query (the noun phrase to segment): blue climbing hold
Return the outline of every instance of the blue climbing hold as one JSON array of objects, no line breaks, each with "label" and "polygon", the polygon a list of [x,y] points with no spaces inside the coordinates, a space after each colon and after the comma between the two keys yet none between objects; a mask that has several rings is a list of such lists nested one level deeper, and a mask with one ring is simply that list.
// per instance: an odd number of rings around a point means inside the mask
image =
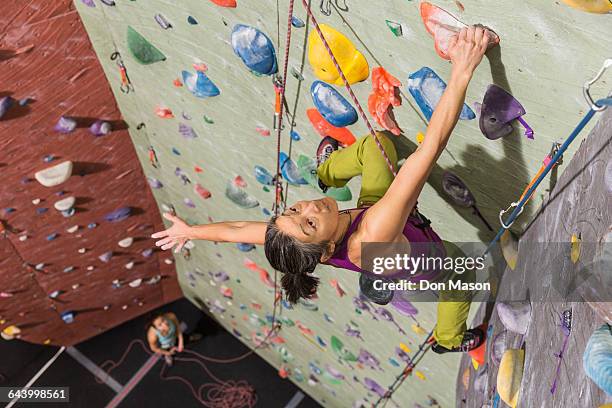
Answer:
[{"label": "blue climbing hold", "polygon": [[293,185],[303,185],[308,184],[306,180],[301,176],[298,168],[294,161],[290,159],[288,155],[284,152],[280,152],[279,156],[279,160],[282,174],[283,178],[289,183]]},{"label": "blue climbing hold", "polygon": [[113,222],[118,222],[128,218],[131,214],[131,208],[129,207],[121,207],[116,210],[110,213],[109,213],[104,217],[106,221]]},{"label": "blue climbing hold", "polygon": [[55,239],[56,237],[57,239],[58,234],[56,233],[51,233],[53,234],[49,234],[46,238],[47,241],[51,241]]},{"label": "blue climbing hold", "polygon": [[257,165],[254,168],[256,180],[260,183],[264,185],[272,185],[274,184],[273,177],[269,172],[268,170],[261,166]]},{"label": "blue climbing hold", "polygon": [[97,224],[95,223],[90,223],[87,225],[88,229],[92,229],[97,227]]},{"label": "blue climbing hold", "polygon": [[344,127],[353,124],[359,119],[356,111],[350,103],[335,89],[331,86],[321,81],[314,81],[311,87],[311,95],[316,108],[319,112],[328,122],[337,127]]},{"label": "blue climbing hold", "polygon": [[74,320],[74,312],[70,311],[68,311],[61,313],[61,315],[60,315],[63,321],[67,324],[69,324],[73,322]]},{"label": "blue climbing hold", "polygon": [[[48,210],[48,208],[37,208],[36,210],[37,214],[43,214],[47,212]],[[14,209],[8,209],[4,211],[10,212],[14,211]],[[7,210],[11,210],[12,211],[7,211]]]},{"label": "blue climbing hold", "polygon": [[197,25],[198,23],[198,22],[194,17],[190,16],[188,16],[187,20],[189,24],[193,25]]},{"label": "blue climbing hold", "polygon": [[[439,102],[447,85],[430,67],[424,67],[408,76],[408,90],[416,101],[427,120],[430,120],[434,110]],[[464,104],[460,115],[460,119],[467,120],[471,120],[475,118],[475,114],[467,104]]]},{"label": "blue climbing hold", "polygon": [[292,140],[297,141],[301,140],[301,138],[297,131],[292,130],[290,133],[290,136]]},{"label": "blue climbing hold", "polygon": [[182,77],[186,88],[193,94],[197,97],[202,98],[214,97],[220,94],[220,90],[203,72],[199,71],[194,75],[194,74],[188,71],[182,71]]},{"label": "blue climbing hold", "polygon": [[583,355],[583,366],[586,373],[591,380],[600,388],[608,394],[612,394],[612,327],[608,324],[604,324],[594,331],[588,342]]},{"label": "blue climbing hold", "polygon": [[292,26],[296,28],[303,28],[305,25],[304,21],[299,18],[295,16],[292,16],[291,21]]},{"label": "blue climbing hold", "polygon": [[266,216],[270,216],[271,214],[271,212],[266,208],[262,208],[262,213]]},{"label": "blue climbing hold", "polygon": [[241,24],[237,24],[232,31],[231,41],[234,52],[238,55],[249,69],[254,72],[263,75],[270,75],[275,74],[278,70],[275,50],[272,41],[261,31],[253,27]]},{"label": "blue climbing hold", "polygon": [[248,252],[255,249],[255,245],[248,243],[237,243],[236,245],[239,250],[243,252]]},{"label": "blue climbing hold", "polygon": [[180,156],[181,154],[179,150],[173,147],[171,150],[172,150],[172,154],[173,153],[176,155]]}]

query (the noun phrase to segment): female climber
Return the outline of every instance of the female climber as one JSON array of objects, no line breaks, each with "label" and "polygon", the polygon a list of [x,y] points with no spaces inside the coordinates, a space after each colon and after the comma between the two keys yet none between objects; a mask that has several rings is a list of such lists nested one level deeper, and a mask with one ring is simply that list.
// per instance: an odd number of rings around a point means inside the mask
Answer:
[{"label": "female climber", "polygon": [[[445,248],[440,239],[416,209],[417,199],[434,165],[447,144],[463,106],[467,87],[487,48],[488,38],[485,28],[473,26],[462,30],[450,41],[449,52],[452,68],[450,80],[434,112],[421,145],[405,160],[395,179],[371,135],[364,137],[350,146],[341,150],[332,138],[324,138],[317,150],[317,174],[321,189],[344,186],[352,177],[362,175],[361,190],[357,209],[339,211],[337,202],[329,197],[318,200],[300,201],[268,222],[225,222],[190,226],[174,215],[164,214],[173,224],[170,228],[152,235],[163,250],[175,247],[178,252],[188,240],[198,239],[221,242],[263,244],[266,256],[271,265],[283,274],[281,284],[290,303],[315,294],[319,279],[311,275],[319,263],[366,273],[362,268],[362,243],[393,243],[409,254],[418,243],[429,242],[433,248]],[[485,337],[479,328],[467,330],[466,322],[470,305],[470,297],[443,299],[445,294],[441,293],[438,305],[438,318],[432,341],[432,349],[438,353],[469,351],[479,346]],[[382,133],[378,133],[378,138],[393,166],[397,163],[397,154],[391,140]]]}]

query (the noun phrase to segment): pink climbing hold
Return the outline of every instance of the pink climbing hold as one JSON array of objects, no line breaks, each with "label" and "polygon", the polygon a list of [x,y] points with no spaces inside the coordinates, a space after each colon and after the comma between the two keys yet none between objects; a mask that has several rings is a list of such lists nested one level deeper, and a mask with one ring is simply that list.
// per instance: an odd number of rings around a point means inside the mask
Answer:
[{"label": "pink climbing hold", "polygon": [[235,177],[233,181],[236,186],[244,188],[247,187],[247,184],[242,177],[238,175],[238,176]]},{"label": "pink climbing hold", "polygon": [[260,135],[265,136],[270,136],[270,130],[262,126],[258,126],[257,125],[256,130]]},{"label": "pink climbing hold", "polygon": [[372,92],[369,97],[368,102],[368,109],[370,113],[381,126],[398,137],[402,131],[399,127],[395,119],[393,111],[393,107],[400,106],[402,102],[399,90],[401,86],[401,82],[396,78],[390,74],[382,67],[377,67],[372,70]]},{"label": "pink climbing hold", "polygon": [[207,65],[203,63],[196,63],[192,64],[194,70],[204,73],[208,70],[208,69]]},{"label": "pink climbing hold", "polygon": [[211,194],[209,190],[208,190],[198,183],[196,183],[194,187],[194,190],[201,198],[205,200],[210,198],[211,196]]},{"label": "pink climbing hold", "polygon": [[335,279],[331,279],[330,282],[331,286],[335,289],[337,294],[339,297],[343,297],[346,293],[340,285],[338,281]]},{"label": "pink climbing hold", "polygon": [[172,110],[168,108],[159,106],[155,108],[155,113],[158,117],[166,119],[174,118],[174,116]]},{"label": "pink climbing hold", "polygon": [[246,267],[250,270],[258,273],[261,281],[268,287],[275,288],[275,284],[272,281],[268,272],[263,268],[257,265],[255,262],[245,258],[244,263],[245,267]]},{"label": "pink climbing hold", "polygon": [[[420,6],[420,13],[427,31],[434,37],[435,45],[435,49],[439,56],[444,59],[449,60],[448,49],[451,39],[463,28],[469,27],[468,26],[443,9],[428,2],[422,2]],[[489,37],[489,48],[499,43],[500,39],[492,30],[487,29],[487,33]]]}]

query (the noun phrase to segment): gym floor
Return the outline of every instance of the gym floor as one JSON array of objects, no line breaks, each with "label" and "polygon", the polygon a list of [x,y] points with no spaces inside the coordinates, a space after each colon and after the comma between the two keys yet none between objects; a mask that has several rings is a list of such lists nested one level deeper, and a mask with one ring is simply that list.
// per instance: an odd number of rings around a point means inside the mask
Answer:
[{"label": "gym floor", "polygon": [[[90,370],[97,370],[106,360],[119,361],[130,344],[137,339],[145,341],[145,329],[150,315],[144,315],[71,348],[66,349],[32,386],[69,386],[70,403],[45,403],[45,408],[86,407],[197,407],[201,406],[186,383],[175,379],[163,380],[160,376],[164,364],[162,359],[154,362],[138,343],[127,353],[122,364],[113,369],[105,382],[96,379]],[[277,408],[313,408],[321,406],[302,392],[291,381],[280,378],[276,370],[255,353],[237,363],[225,364],[205,363],[208,370],[216,377],[225,381],[246,381],[254,388],[257,396],[256,407]],[[159,309],[174,312],[188,327],[187,331],[201,333],[204,338],[187,346],[191,350],[209,357],[223,359],[243,355],[249,349],[208,316],[184,298]],[[59,349],[35,345],[19,341],[0,341],[0,386],[24,386]],[[165,370],[165,376],[180,377],[188,381],[196,391],[204,383],[215,383],[202,367],[192,362],[175,361],[174,366]],[[16,403],[16,407],[40,407],[38,403]]]}]

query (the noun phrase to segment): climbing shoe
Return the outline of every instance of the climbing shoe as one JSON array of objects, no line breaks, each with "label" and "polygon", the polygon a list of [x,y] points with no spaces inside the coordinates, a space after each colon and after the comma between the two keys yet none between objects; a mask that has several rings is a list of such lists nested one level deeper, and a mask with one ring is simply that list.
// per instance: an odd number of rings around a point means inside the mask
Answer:
[{"label": "climbing shoe", "polygon": [[442,354],[450,352],[468,352],[480,346],[484,340],[485,336],[484,332],[480,328],[476,328],[470,329],[465,332],[463,338],[462,343],[458,346],[451,349],[446,348],[440,345],[436,342],[434,342],[431,348],[434,352],[438,354]]},{"label": "climbing shoe", "polygon": [[[326,135],[320,142],[316,152],[316,156],[317,168],[323,164],[331,155],[334,151],[338,150],[338,141]],[[319,187],[324,194],[328,189],[329,187],[324,184],[321,180],[317,178]]]}]

